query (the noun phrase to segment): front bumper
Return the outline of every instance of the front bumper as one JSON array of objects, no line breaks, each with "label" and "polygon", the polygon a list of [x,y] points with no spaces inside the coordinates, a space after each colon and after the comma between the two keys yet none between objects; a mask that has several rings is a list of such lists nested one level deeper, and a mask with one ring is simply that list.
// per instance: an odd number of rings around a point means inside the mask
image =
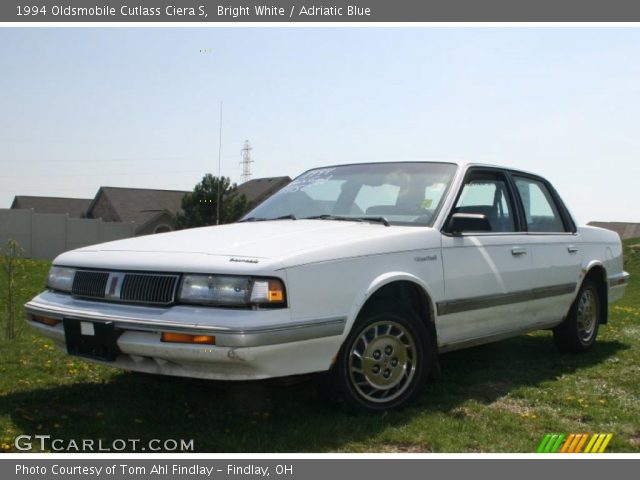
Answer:
[{"label": "front bumper", "polygon": [[[28,323],[41,334],[52,339],[59,348],[66,350],[66,339],[63,324],[49,326],[32,320],[34,315],[58,319],[74,319],[97,323],[112,322],[119,335],[117,345],[120,353],[113,362],[88,359],[123,369],[171,375],[226,380],[245,380],[294,375],[326,370],[330,368],[332,360],[340,346],[346,318],[291,319],[289,309],[257,310],[239,310],[180,305],[164,308],[119,304],[78,299],[66,294],[45,291],[24,306]],[[196,345],[161,342],[161,332],[215,335],[216,345]]]}]

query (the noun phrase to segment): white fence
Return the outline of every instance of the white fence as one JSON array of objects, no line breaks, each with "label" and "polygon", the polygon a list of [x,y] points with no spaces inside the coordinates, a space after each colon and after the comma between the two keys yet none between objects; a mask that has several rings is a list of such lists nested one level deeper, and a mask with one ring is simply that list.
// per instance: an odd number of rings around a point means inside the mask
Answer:
[{"label": "white fence", "polygon": [[15,239],[24,251],[24,256],[28,258],[51,260],[62,252],[85,246],[134,236],[134,223],[104,222],[100,219],[91,219],[71,218],[65,214],[36,213],[32,210],[26,209],[0,209],[0,245],[5,247],[9,239]]}]

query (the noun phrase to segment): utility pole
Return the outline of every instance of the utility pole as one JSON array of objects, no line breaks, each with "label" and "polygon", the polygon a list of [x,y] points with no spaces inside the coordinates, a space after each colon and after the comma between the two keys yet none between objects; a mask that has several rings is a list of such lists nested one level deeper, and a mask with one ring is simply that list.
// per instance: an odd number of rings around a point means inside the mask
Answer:
[{"label": "utility pole", "polygon": [[251,152],[252,148],[248,140],[245,140],[243,147],[241,151],[242,156],[242,160],[240,163],[242,166],[241,183],[244,183],[250,180],[252,174],[251,171],[251,163],[255,163],[251,158]]}]

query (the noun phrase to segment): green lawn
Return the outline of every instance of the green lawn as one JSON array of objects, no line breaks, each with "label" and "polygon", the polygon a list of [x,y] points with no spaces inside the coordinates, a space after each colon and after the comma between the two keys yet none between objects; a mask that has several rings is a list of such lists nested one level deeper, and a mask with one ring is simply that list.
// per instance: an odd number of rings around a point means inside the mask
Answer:
[{"label": "green lawn", "polygon": [[[550,332],[542,332],[442,356],[443,379],[427,387],[415,405],[403,412],[375,415],[351,415],[318,399],[312,381],[284,388],[264,383],[242,383],[224,390],[215,384],[149,377],[89,364],[56,351],[50,342],[33,334],[27,327],[15,342],[0,341],[0,450],[13,451],[13,438],[20,434],[45,434],[64,439],[101,438],[108,442],[121,438],[193,439],[198,452],[533,452],[546,432],[614,432],[608,452],[640,452],[640,248],[633,253],[628,245],[640,243],[639,238],[625,243],[626,268],[633,276],[624,300],[611,306],[610,324],[601,329],[597,346],[586,355],[560,354],[554,347]],[[41,291],[48,263],[28,260],[17,282],[21,302]],[[3,313],[5,299],[0,298]]]}]

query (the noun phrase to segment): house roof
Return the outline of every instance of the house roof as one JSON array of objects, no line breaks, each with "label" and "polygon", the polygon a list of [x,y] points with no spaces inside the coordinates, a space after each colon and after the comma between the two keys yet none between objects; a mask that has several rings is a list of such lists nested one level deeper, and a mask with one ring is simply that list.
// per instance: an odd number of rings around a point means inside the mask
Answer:
[{"label": "house roof", "polygon": [[88,209],[88,213],[92,213],[93,208],[101,196],[105,196],[118,217],[118,220],[124,222],[134,222],[138,225],[143,225],[147,223],[161,212],[168,212],[173,215],[181,211],[182,199],[187,191],[113,187],[101,187]]},{"label": "house roof", "polygon": [[238,191],[240,194],[244,194],[250,204],[254,205],[254,206],[266,199],[291,182],[291,178],[287,176],[283,176],[279,177],[275,177],[252,179],[238,186]]},{"label": "house roof", "polygon": [[640,237],[640,223],[620,222],[607,222],[593,221],[588,223],[588,225],[594,226],[611,230],[617,232],[622,239],[635,238]]},{"label": "house roof", "polygon": [[32,209],[37,213],[58,213],[67,214],[71,217],[79,218],[84,216],[93,199],[68,198],[58,197],[26,196],[21,195],[15,196],[11,206],[12,209]]}]

